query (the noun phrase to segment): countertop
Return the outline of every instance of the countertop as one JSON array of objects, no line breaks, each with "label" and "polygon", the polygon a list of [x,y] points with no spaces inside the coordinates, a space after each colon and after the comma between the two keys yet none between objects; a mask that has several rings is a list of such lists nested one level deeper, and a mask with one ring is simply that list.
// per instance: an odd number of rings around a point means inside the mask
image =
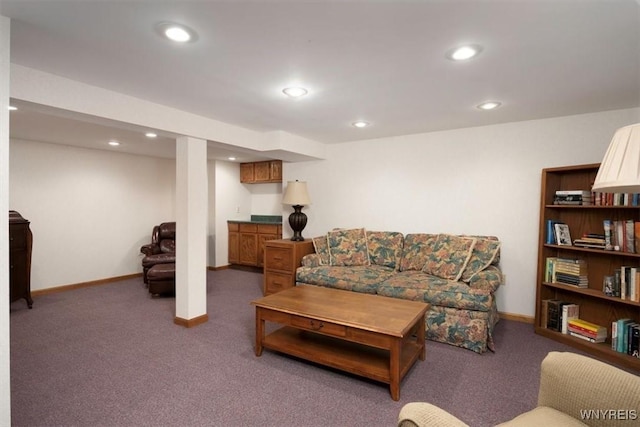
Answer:
[{"label": "countertop", "polygon": [[282,225],[282,216],[274,215],[251,215],[251,220],[228,220],[228,223],[241,223],[262,224],[267,224]]}]

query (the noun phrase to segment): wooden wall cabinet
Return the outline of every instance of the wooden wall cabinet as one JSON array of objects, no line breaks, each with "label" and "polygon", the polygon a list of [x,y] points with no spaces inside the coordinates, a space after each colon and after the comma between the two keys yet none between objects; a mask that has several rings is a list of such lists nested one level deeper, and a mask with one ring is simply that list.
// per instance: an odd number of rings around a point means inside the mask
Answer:
[{"label": "wooden wall cabinet", "polygon": [[278,160],[274,160],[272,161],[268,161],[248,163],[240,163],[240,179],[241,183],[282,183],[282,161]]},{"label": "wooden wall cabinet", "polygon": [[29,309],[32,309],[33,301],[31,297],[30,284],[32,241],[32,233],[29,226],[30,222],[22,217],[17,211],[9,211],[9,248],[10,254],[9,259],[10,303],[23,298],[26,300]]},{"label": "wooden wall cabinet", "polygon": [[278,239],[282,238],[282,226],[279,224],[266,224],[246,223],[228,222],[229,237],[228,241],[229,245],[228,260],[230,264],[261,267],[263,264],[264,254],[264,246],[266,241]]},{"label": "wooden wall cabinet", "polygon": [[[606,296],[602,290],[604,275],[613,275],[615,269],[623,266],[640,267],[640,254],[616,251],[609,251],[572,246],[560,246],[547,243],[546,220],[558,220],[568,224],[572,239],[578,238],[587,233],[603,234],[603,220],[629,220],[640,221],[640,208],[636,206],[566,205],[554,205],[553,201],[556,190],[591,190],[600,164],[583,165],[542,169],[541,202],[535,308],[535,332],[616,364],[635,369],[640,371],[640,359],[611,350],[611,326],[613,321],[622,318],[630,318],[640,323],[640,303],[615,297]],[[546,299],[557,299],[580,305],[579,318],[608,328],[608,337],[605,343],[592,343],[546,328],[542,311],[542,302]],[[581,288],[558,283],[545,282],[545,271],[547,257],[560,257],[585,260],[588,268],[588,288]]]},{"label": "wooden wall cabinet", "polygon": [[263,292],[265,296],[295,286],[295,277],[296,269],[301,265],[301,261],[304,256],[314,252],[313,241],[309,239],[302,241],[292,241],[288,239],[266,241],[264,253],[264,273]]},{"label": "wooden wall cabinet", "polygon": [[253,183],[255,182],[254,175],[254,163],[241,163],[240,166],[240,182],[243,183]]}]

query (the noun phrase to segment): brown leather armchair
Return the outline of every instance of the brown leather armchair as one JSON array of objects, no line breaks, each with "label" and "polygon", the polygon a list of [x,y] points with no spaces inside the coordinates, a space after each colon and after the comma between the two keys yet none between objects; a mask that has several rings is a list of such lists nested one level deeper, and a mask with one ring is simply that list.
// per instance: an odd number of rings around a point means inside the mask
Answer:
[{"label": "brown leather armchair", "polygon": [[175,238],[176,222],[166,222],[159,225],[154,226],[151,238],[151,243],[142,246],[139,251],[146,256],[142,259],[143,275],[144,283],[148,284],[147,272],[156,264],[175,264]]}]

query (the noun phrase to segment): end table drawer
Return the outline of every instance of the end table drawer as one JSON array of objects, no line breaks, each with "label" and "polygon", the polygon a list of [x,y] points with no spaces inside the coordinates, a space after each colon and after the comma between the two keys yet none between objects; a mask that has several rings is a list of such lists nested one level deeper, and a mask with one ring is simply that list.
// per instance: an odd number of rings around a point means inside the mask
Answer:
[{"label": "end table drawer", "polygon": [[290,250],[278,248],[270,247],[266,253],[265,260],[265,266],[267,269],[271,269],[287,271],[293,271],[293,261]]},{"label": "end table drawer", "polygon": [[265,295],[278,292],[285,289],[291,288],[294,281],[293,276],[288,274],[282,274],[270,272],[265,275]]}]

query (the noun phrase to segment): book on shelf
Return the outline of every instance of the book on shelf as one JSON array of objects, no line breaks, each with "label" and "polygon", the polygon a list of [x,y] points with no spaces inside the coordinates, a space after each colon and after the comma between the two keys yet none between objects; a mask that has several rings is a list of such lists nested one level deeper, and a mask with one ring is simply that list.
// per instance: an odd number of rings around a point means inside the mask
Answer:
[{"label": "book on shelf", "polygon": [[553,219],[548,219],[546,222],[546,243],[549,244],[556,244],[555,224],[560,223],[561,223],[561,221]]},{"label": "book on shelf", "polygon": [[633,323],[632,319],[626,318],[622,318],[615,321],[616,325],[617,333],[617,337],[615,351],[622,353],[626,353],[627,348],[628,332],[628,325]]},{"label": "book on shelf", "polygon": [[630,253],[637,253],[636,248],[636,240],[640,240],[640,236],[636,237],[636,229],[640,230],[640,223],[632,219],[620,220],[611,220],[607,219],[603,221],[603,225],[605,240],[605,250],[612,250]]},{"label": "book on shelf", "polygon": [[574,259],[555,257],[549,257],[546,259],[545,274],[545,281],[552,283],[559,283],[581,287],[588,287],[588,271],[586,261],[581,259]]},{"label": "book on shelf", "polygon": [[605,250],[606,246],[606,241],[604,235],[600,235],[591,233],[584,235],[578,239],[574,239],[573,244],[576,246],[595,249],[600,249]]},{"label": "book on shelf", "polygon": [[608,334],[606,327],[602,326],[578,318],[569,320],[567,328],[570,335],[591,340],[591,342],[605,342]]},{"label": "book on shelf", "polygon": [[588,288],[588,278],[585,276],[580,276],[570,275],[562,273],[556,273],[555,278],[555,283],[566,284],[564,285],[575,286],[581,288]]},{"label": "book on shelf", "polygon": [[572,319],[569,321],[569,325],[579,329],[591,332],[598,335],[602,335],[602,334],[606,335],[607,331],[606,327],[587,321],[583,319],[578,318],[576,319]]},{"label": "book on shelf", "polygon": [[624,244],[623,248],[624,252],[635,253],[635,239],[634,235],[635,229],[635,220],[629,219],[624,221]]},{"label": "book on shelf", "polygon": [[615,282],[613,292],[613,296],[626,300],[636,302],[640,302],[640,268],[629,266],[621,266],[619,275],[615,275]]},{"label": "book on shelf", "polygon": [[566,245],[571,246],[572,244],[569,227],[567,224],[561,223],[555,223],[554,226],[556,238],[556,245]]},{"label": "book on shelf", "polygon": [[548,299],[547,302],[547,328],[556,331],[560,331],[561,325],[560,326],[561,301],[557,299]]},{"label": "book on shelf", "polygon": [[592,205],[593,201],[592,192],[585,190],[556,190],[554,197],[554,204],[583,205]]},{"label": "book on shelf", "polygon": [[556,189],[555,194],[559,196],[580,196],[591,197],[593,193],[589,190],[557,190]]},{"label": "book on shelf", "polygon": [[608,206],[640,206],[640,197],[638,193],[610,193],[594,192],[592,194],[592,198],[595,205]]},{"label": "book on shelf", "polygon": [[562,305],[561,326],[561,332],[564,334],[568,334],[568,327],[569,321],[575,319],[579,318],[579,304],[566,304]]},{"label": "book on shelf", "polygon": [[628,350],[627,354],[633,357],[640,358],[640,324],[636,324],[631,326],[629,330],[629,343]]},{"label": "book on shelf", "polygon": [[613,221],[609,219],[605,219],[604,221],[603,219],[603,227],[605,239],[605,250],[613,250],[612,231],[613,226],[612,222]]},{"label": "book on shelf", "polygon": [[574,337],[582,339],[588,341],[592,343],[602,343],[606,341],[606,337],[602,338],[594,338],[590,337],[577,333],[573,331],[570,331],[569,334]]}]

